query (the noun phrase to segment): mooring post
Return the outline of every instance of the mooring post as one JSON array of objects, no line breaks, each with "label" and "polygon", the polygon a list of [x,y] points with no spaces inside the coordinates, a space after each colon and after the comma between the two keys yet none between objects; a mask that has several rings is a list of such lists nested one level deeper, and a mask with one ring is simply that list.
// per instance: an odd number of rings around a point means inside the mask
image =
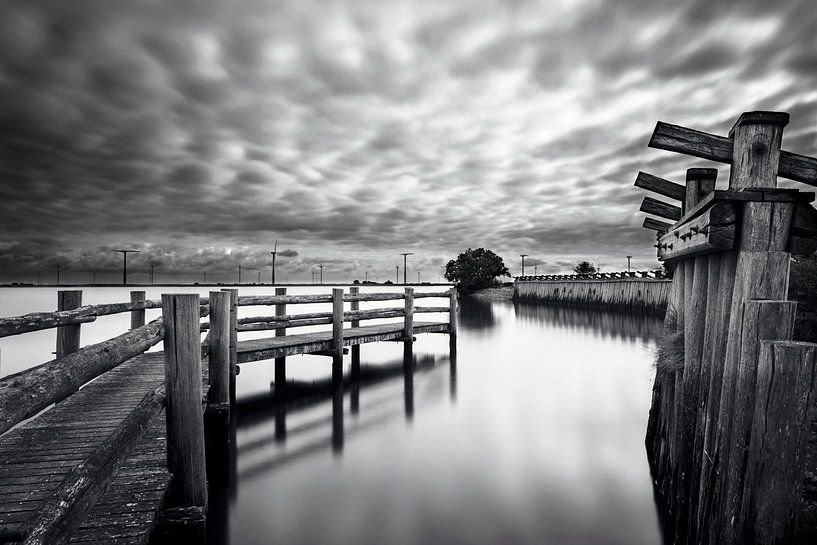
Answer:
[{"label": "mooring post", "polygon": [[736,537],[737,543],[793,543],[798,526],[797,519],[802,509],[802,498],[807,456],[813,420],[815,416],[815,396],[817,392],[817,344],[798,342],[779,342],[763,341],[760,346],[751,440],[746,453],[746,473]]},{"label": "mooring post", "polygon": [[[60,358],[75,352],[79,349],[80,341],[80,332],[81,324],[58,326],[56,345],[56,357]],[[72,310],[78,308],[82,305],[82,290],[60,290],[58,293],[58,311]]]},{"label": "mooring post", "polygon": [[207,507],[207,497],[204,428],[203,423],[199,296],[195,294],[162,294],[162,309],[165,332],[163,344],[165,365],[167,446],[168,468],[173,477],[168,493],[168,504],[172,507]]},{"label": "mooring post", "polygon": [[[351,371],[350,369],[351,381],[350,410],[354,415],[359,411],[360,373],[360,344],[354,344],[351,348]],[[355,300],[350,303],[350,310],[354,312],[358,311],[360,307],[359,301]],[[350,287],[349,294],[355,296],[359,295],[359,286]],[[359,320],[351,320],[351,328],[359,327]]]},{"label": "mooring post", "polygon": [[229,398],[231,404],[235,403],[236,397],[236,390],[237,362],[238,357],[237,354],[238,345],[237,332],[238,308],[238,303],[239,289],[222,289],[222,291],[230,293],[230,320],[229,324],[230,336],[230,383]]},{"label": "mooring post", "polygon": [[332,370],[332,377],[333,383],[342,382],[342,368],[343,346],[344,341],[343,334],[343,313],[344,309],[343,294],[344,289],[338,288],[334,288],[332,294],[333,313],[332,324],[332,355],[333,359]]},{"label": "mooring post", "polygon": [[[274,359],[274,381],[276,392],[281,392],[285,389],[286,383],[286,357],[279,357]],[[275,304],[275,316],[282,316],[286,315],[286,303]],[[279,327],[275,329],[275,337],[281,337],[286,335],[286,327]],[[284,296],[287,292],[287,288],[275,288],[275,296]]]},{"label": "mooring post", "polygon": [[413,322],[414,304],[414,292],[413,288],[407,287],[404,291],[404,329],[403,333],[404,341],[408,343],[413,342],[414,330]]},{"label": "mooring post", "polygon": [[130,329],[132,330],[145,325],[145,311],[144,307],[145,297],[145,291],[130,291],[130,300],[132,304],[137,304],[141,303],[141,306],[131,311],[131,324]]},{"label": "mooring post", "polygon": [[[727,347],[725,354],[717,432],[713,459],[719,460],[719,467],[715,469],[716,485],[709,526],[715,536],[713,541],[728,545],[735,543],[736,536],[734,520],[736,506],[725,503],[727,482],[726,471],[730,463],[730,451],[737,376],[743,327],[743,304],[750,299],[785,300],[787,296],[790,258],[786,250],[794,203],[768,202],[749,202],[744,204],[728,329]],[[782,133],[789,120],[788,114],[773,112],[751,112],[742,114],[730,132],[733,142],[733,157],[729,187],[735,190],[766,188],[776,189]]]},{"label": "mooring post", "polygon": [[209,296],[209,306],[210,310],[209,317],[210,324],[209,335],[209,355],[208,359],[209,377],[209,385],[208,400],[210,404],[226,404],[229,408],[230,394],[230,315],[231,297],[229,293],[222,291],[210,291]]}]

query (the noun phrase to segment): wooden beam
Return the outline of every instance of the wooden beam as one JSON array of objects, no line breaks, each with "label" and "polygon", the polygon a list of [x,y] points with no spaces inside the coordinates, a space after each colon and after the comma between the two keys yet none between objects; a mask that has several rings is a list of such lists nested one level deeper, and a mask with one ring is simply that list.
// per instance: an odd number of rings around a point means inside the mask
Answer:
[{"label": "wooden beam", "polygon": [[[649,147],[680,153],[728,164],[732,162],[733,143],[732,139],[658,121],[649,143]],[[812,185],[817,186],[817,159],[781,150],[777,175],[781,177]]]},{"label": "wooden beam", "polygon": [[682,208],[652,198],[647,196],[643,199],[640,210],[644,212],[662,217],[676,221],[682,217]]},{"label": "wooden beam", "polygon": [[674,260],[680,257],[689,257],[695,255],[703,255],[717,251],[735,248],[736,224],[736,212],[731,203],[725,202],[716,204],[695,218],[685,223],[678,225],[659,238],[658,245],[658,259],[662,261]]},{"label": "wooden beam", "polygon": [[659,233],[666,233],[671,229],[672,225],[668,223],[657,220],[651,217],[645,217],[642,227],[656,231]]},{"label": "wooden beam", "polygon": [[640,171],[637,176],[634,185],[640,188],[660,194],[669,198],[683,202],[685,195],[685,190],[684,186],[645,172]]},{"label": "wooden beam", "polygon": [[4,377],[0,381],[0,435],[16,424],[76,392],[80,386],[115,367],[123,362],[140,354],[161,341],[163,334],[162,320],[158,319],[138,329],[127,332],[119,336],[100,343],[84,347],[76,352],[25,371]]}]

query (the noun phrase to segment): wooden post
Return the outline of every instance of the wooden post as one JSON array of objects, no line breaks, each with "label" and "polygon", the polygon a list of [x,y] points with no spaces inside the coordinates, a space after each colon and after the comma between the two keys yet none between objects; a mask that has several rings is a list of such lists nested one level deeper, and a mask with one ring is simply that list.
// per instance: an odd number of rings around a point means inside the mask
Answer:
[{"label": "wooden post", "polygon": [[173,507],[207,507],[207,498],[204,432],[202,402],[202,384],[199,318],[199,296],[195,294],[162,294],[162,306],[165,331],[164,348],[166,383],[166,406],[168,469],[173,476],[168,495],[168,504]]},{"label": "wooden post", "polygon": [[746,455],[747,467],[737,543],[793,543],[803,488],[806,456],[817,397],[817,344],[797,342],[775,342],[763,341],[760,348],[751,439]]},{"label": "wooden post", "polygon": [[[56,343],[56,356],[58,359],[75,352],[79,349],[80,341],[80,330],[81,324],[77,324],[58,327]],[[60,290],[58,293],[58,311],[71,310],[78,308],[82,305],[82,290]]]},{"label": "wooden post", "polygon": [[[780,223],[786,215],[784,203],[745,203],[741,229],[741,238],[735,275],[722,380],[718,424],[712,457],[718,465],[714,468],[715,483],[707,528],[710,532],[711,541],[729,545],[735,543],[736,532],[733,521],[727,519],[724,502],[727,482],[726,473],[729,464],[735,394],[737,389],[737,369],[739,364],[741,336],[743,331],[743,304],[750,299],[785,300],[787,295],[790,255],[784,252],[788,238],[789,224]],[[730,133],[733,139],[733,159],[729,185],[730,189],[775,188],[777,184],[777,175],[783,126],[788,123],[788,114],[769,112],[751,112],[742,114]]]},{"label": "wooden post", "polygon": [[[282,392],[286,385],[286,357],[279,357],[274,359],[274,381],[277,392]],[[282,316],[286,315],[286,304],[275,304],[275,316]],[[275,328],[275,337],[286,336],[286,327]],[[286,295],[288,289],[284,288],[275,288],[275,295]]]},{"label": "wooden post", "polygon": [[405,342],[412,342],[414,331],[413,321],[414,305],[414,292],[413,288],[405,288],[404,293],[405,293],[404,308],[404,329],[403,334]]},{"label": "wooden post", "polygon": [[[130,329],[132,330],[145,325],[145,311],[143,305],[142,308],[131,311],[131,324]],[[145,298],[145,291],[130,291],[130,297],[131,303],[140,303],[144,304]]]},{"label": "wooden post", "polygon": [[[357,414],[359,410],[360,374],[360,345],[356,344],[351,347],[351,378],[350,409],[353,414]],[[359,301],[352,301],[350,304],[350,311],[358,311],[360,307]],[[359,295],[359,287],[355,286],[349,289],[351,295]],[[359,320],[351,320],[351,328],[359,327]]]},{"label": "wooden post", "polygon": [[456,288],[451,288],[449,291],[449,323],[448,332],[450,337],[456,337],[457,333],[458,303]]},{"label": "wooden post", "polygon": [[235,403],[236,397],[237,355],[237,346],[238,342],[237,335],[238,303],[238,299],[239,289],[222,289],[222,291],[230,293],[230,322],[229,326],[230,332],[230,404]]},{"label": "wooden post", "polygon": [[343,337],[343,313],[344,309],[343,294],[343,289],[339,288],[334,288],[332,294],[333,309],[332,334],[332,352],[333,356],[332,373],[333,383],[342,382],[342,375]]},{"label": "wooden post", "polygon": [[736,389],[731,416],[732,426],[731,435],[725,439],[730,440],[728,465],[722,466],[721,473],[725,479],[723,502],[724,520],[735,530],[735,525],[741,514],[740,502],[743,492],[743,478],[747,468],[744,453],[749,446],[753,424],[760,345],[762,341],[786,341],[791,339],[793,332],[796,307],[796,302],[786,301],[749,301],[744,304],[742,325],[743,329],[739,347],[740,353],[736,360],[737,365],[735,381]]},{"label": "wooden post", "polygon": [[230,398],[230,312],[231,300],[229,292],[219,291],[211,291],[209,295],[210,319],[209,340],[209,355],[208,359],[209,371],[209,384],[208,401],[212,404],[229,404]]}]

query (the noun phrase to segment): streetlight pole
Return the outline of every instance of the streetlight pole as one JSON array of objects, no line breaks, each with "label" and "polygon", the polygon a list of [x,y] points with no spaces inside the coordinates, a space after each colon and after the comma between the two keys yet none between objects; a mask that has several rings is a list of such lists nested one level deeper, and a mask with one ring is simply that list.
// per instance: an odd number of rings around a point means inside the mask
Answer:
[{"label": "streetlight pole", "polygon": [[[413,255],[413,253],[409,252],[407,253],[400,253],[402,254],[399,254],[403,256],[404,264],[404,285],[407,284],[407,256],[409,255]],[[398,283],[399,281],[399,276],[398,278]]]},{"label": "streetlight pole", "polygon": [[396,284],[399,284],[399,266],[400,265],[396,266]]},{"label": "streetlight pole", "polygon": [[320,282],[319,282],[322,286],[323,282],[323,270],[324,266],[322,265],[318,265],[318,266],[320,270]]},{"label": "streetlight pole", "polygon": [[525,274],[525,257],[526,257],[530,254],[520,254],[521,259],[522,263],[522,276],[526,275]]},{"label": "streetlight pole", "polygon": [[241,265],[238,265],[238,284],[241,285],[241,281],[242,267]]},{"label": "streetlight pole", "polygon": [[127,249],[115,249],[111,252],[122,253],[123,257],[123,285],[127,285],[127,255],[130,253],[141,253],[137,250]]},{"label": "streetlight pole", "polygon": [[627,256],[627,259],[628,263],[627,268],[628,272],[630,272],[631,264],[631,260],[632,256],[630,255]]}]

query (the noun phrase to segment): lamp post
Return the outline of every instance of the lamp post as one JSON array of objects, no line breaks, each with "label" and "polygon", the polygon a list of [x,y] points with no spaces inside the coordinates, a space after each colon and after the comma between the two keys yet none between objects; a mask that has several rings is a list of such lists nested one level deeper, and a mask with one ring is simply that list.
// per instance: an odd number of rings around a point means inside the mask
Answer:
[{"label": "lamp post", "polygon": [[398,284],[399,284],[399,266],[400,265],[396,266],[396,279],[395,283]]},{"label": "lamp post", "polygon": [[122,253],[123,257],[123,285],[127,285],[127,255],[130,253],[141,253],[137,250],[127,249],[115,249],[111,252]]},{"label": "lamp post", "polygon": [[323,282],[323,272],[324,266],[322,265],[318,265],[318,266],[320,270],[320,282],[319,282],[322,286]]},{"label": "lamp post", "polygon": [[627,255],[629,256],[626,256],[628,264],[627,267],[628,272],[630,272],[631,264],[631,260],[632,256],[631,255]]},{"label": "lamp post", "polygon": [[[402,254],[399,254],[403,256],[404,266],[404,286],[407,282],[407,275],[406,277],[407,271],[407,256],[409,255],[413,255],[413,253],[409,252],[407,253],[400,253]],[[399,282],[399,278],[398,276],[398,280]]]},{"label": "lamp post", "polygon": [[526,257],[530,254],[520,254],[522,265],[522,271],[521,275],[524,276],[525,274],[525,257]]}]

